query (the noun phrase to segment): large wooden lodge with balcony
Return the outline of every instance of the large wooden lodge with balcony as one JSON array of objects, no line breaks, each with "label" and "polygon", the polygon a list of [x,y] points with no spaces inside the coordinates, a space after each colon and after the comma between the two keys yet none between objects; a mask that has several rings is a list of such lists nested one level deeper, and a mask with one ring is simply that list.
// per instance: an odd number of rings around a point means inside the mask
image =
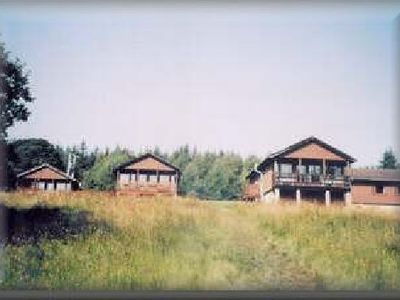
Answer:
[{"label": "large wooden lodge with balcony", "polygon": [[275,202],[281,200],[293,200],[300,202],[303,200],[310,200],[329,204],[333,201],[344,201],[350,190],[350,182],[345,170],[348,169],[355,160],[353,157],[314,137],[309,137],[286,148],[270,155],[253,170],[247,176],[248,183],[245,188],[243,196],[243,200],[261,200],[269,202]]},{"label": "large wooden lodge with balcony", "polygon": [[177,194],[180,175],[180,170],[176,167],[170,164],[161,158],[149,153],[124,163],[119,166],[115,169],[116,177],[117,177],[116,188],[117,195],[148,196],[160,195],[171,196],[176,196]]},{"label": "large wooden lodge with balcony", "polygon": [[363,205],[400,206],[400,170],[366,169],[355,169],[350,166],[355,162],[354,158],[340,150],[314,137],[310,137],[270,155],[250,172],[246,178],[247,182],[241,199],[248,201],[263,201],[267,202],[288,201],[298,202],[309,201],[330,204],[334,202],[346,204]]}]

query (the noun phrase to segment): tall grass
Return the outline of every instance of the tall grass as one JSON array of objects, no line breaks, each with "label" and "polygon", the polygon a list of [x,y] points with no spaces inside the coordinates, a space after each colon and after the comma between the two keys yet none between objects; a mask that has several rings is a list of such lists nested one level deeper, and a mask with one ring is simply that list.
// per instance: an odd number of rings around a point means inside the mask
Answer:
[{"label": "tall grass", "polygon": [[5,205],[21,208],[28,208],[38,204],[47,207],[62,207],[64,212],[83,211],[87,212],[89,232],[57,239],[41,239],[38,243],[19,245],[10,244],[5,247],[2,262],[4,272],[1,288],[89,289],[400,289],[400,248],[399,244],[400,222],[394,217],[351,211],[336,207],[327,208],[303,205],[300,209],[294,206],[236,203],[225,205],[221,202],[209,202],[186,198],[152,198],[136,199],[128,197],[116,197],[106,193],[79,192],[67,194],[36,194],[14,193],[3,195]]}]

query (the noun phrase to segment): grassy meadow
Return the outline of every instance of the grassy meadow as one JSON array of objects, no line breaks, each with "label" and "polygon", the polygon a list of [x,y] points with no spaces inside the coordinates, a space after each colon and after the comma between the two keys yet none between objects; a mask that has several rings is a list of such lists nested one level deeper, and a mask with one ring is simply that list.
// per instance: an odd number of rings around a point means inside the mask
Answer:
[{"label": "grassy meadow", "polygon": [[336,290],[340,289],[385,290],[400,289],[400,221],[398,216],[353,210],[333,206],[329,208],[304,204],[300,207],[293,205],[269,205],[265,204],[222,201],[203,201],[187,198],[152,198],[136,199],[128,197],[115,197],[108,193],[77,192],[66,194],[46,193],[38,194],[14,193],[2,195],[2,202],[10,208],[15,208],[15,213],[40,207],[42,215],[56,213],[49,228],[32,224],[26,229],[17,228],[15,232],[41,232],[34,239],[18,238],[8,242],[2,249],[0,283],[2,289],[148,289],[209,290],[277,289]]}]

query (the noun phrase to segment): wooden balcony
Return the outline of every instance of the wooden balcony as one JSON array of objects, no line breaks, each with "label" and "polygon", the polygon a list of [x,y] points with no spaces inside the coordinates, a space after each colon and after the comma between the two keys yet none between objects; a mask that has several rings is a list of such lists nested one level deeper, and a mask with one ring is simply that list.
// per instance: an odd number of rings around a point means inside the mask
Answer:
[{"label": "wooden balcony", "polygon": [[170,183],[148,182],[137,182],[135,181],[130,183],[120,183],[117,189],[117,194],[120,195],[146,196],[164,195],[168,196],[172,196],[176,195],[177,187],[175,183]]},{"label": "wooden balcony", "polygon": [[308,187],[323,187],[344,188],[342,189],[349,188],[350,183],[348,176],[337,176],[317,174],[305,174],[289,173],[287,174],[275,174],[274,179],[275,185],[280,186]]}]

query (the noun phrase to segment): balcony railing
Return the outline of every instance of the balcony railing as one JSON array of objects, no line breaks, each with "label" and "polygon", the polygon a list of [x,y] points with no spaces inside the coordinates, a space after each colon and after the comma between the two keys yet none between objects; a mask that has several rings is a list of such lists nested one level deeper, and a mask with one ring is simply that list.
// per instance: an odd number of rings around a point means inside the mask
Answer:
[{"label": "balcony railing", "polygon": [[275,174],[275,184],[282,185],[301,186],[305,186],[338,187],[347,188],[349,185],[349,176],[334,176],[329,174],[325,175],[319,174],[309,174],[287,173],[281,173],[279,174]]}]

